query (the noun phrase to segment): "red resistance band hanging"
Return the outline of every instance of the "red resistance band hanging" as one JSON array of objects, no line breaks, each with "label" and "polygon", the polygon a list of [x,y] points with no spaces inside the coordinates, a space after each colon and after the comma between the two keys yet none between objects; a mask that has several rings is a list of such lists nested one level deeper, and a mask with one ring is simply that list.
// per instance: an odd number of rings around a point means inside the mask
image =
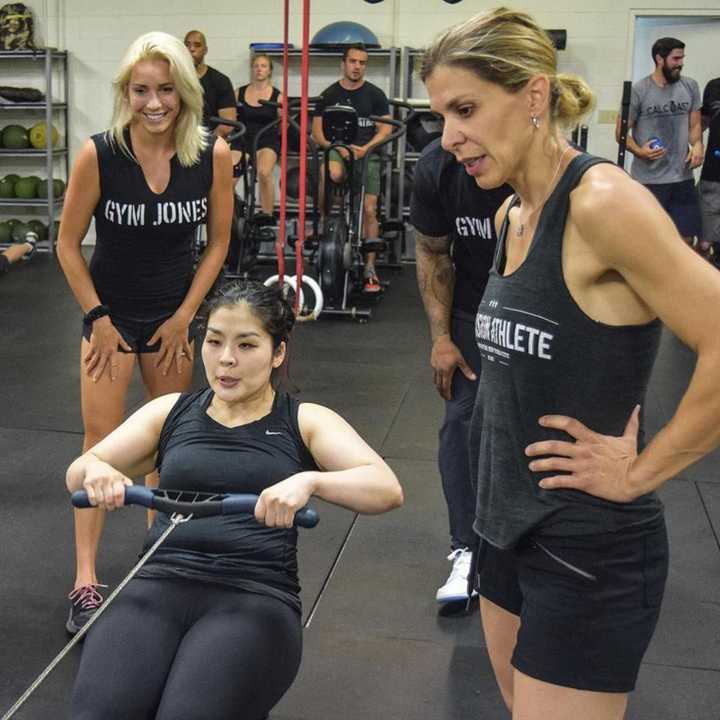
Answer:
[{"label": "red resistance band hanging", "polygon": [[281,289],[284,283],[285,265],[284,251],[286,239],[287,187],[288,124],[288,84],[289,58],[288,49],[289,27],[289,0],[284,0],[283,66],[282,93],[283,100],[281,111],[281,163],[280,174],[281,178],[280,197],[280,211],[279,230],[275,248],[278,268],[278,284]]},{"label": "red resistance band hanging", "polygon": [[303,0],[302,35],[301,93],[300,146],[299,208],[298,215],[298,229],[295,247],[296,259],[296,285],[295,312],[299,312],[299,307],[302,284],[303,270],[303,252],[305,236],[306,201],[307,169],[308,102],[309,57],[310,29],[310,0]]}]

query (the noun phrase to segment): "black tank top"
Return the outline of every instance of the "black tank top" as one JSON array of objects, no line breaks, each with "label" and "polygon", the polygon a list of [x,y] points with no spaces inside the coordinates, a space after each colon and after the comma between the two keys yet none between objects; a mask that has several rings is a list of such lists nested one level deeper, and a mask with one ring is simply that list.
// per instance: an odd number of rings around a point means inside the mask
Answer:
[{"label": "black tank top", "polygon": [[[245,93],[249,85],[246,85],[239,88],[238,92],[237,113],[237,120],[246,124],[247,132],[245,138],[246,145],[250,150],[250,144],[261,129],[278,118],[278,112],[276,108],[263,105],[255,106],[246,103],[245,97]],[[274,128],[263,134],[263,140],[276,139],[279,137],[278,129]],[[277,88],[273,87],[270,99],[271,102],[277,102],[280,92]]]},{"label": "black tank top", "polygon": [[[170,162],[171,168],[169,184],[162,194],[155,194],[149,187],[139,164],[125,154],[104,132],[91,137],[97,150],[101,196],[94,212],[97,239],[90,266],[90,273],[101,302],[109,306],[112,314],[134,319],[150,321],[170,316],[181,304],[191,284],[193,265],[192,244],[196,229],[207,217],[208,197],[213,181],[213,141],[202,153],[198,163],[191,167],[183,167],[175,155]],[[126,140],[131,151],[130,135],[126,130]]]},{"label": "black tank top", "polygon": [[[210,388],[199,392],[181,395],[165,421],[159,442],[157,466],[160,473],[160,488],[215,493],[261,493],[263,489],[301,471],[318,469],[302,439],[298,424],[299,401],[283,393],[276,394],[271,412],[257,421],[235,428],[228,428],[216,422],[206,413],[214,394]],[[297,529],[270,528],[260,525],[251,514],[194,519],[177,527],[140,572],[141,577],[177,577],[232,586],[243,590],[275,596],[300,611],[296,550]],[[146,539],[145,551],[169,525],[169,516],[159,513]]]},{"label": "black tank top", "polygon": [[530,443],[548,439],[573,440],[565,433],[540,427],[537,420],[544,414],[561,414],[576,418],[594,431],[615,436],[621,435],[634,407],[642,403],[659,342],[661,326],[659,319],[643,325],[612,326],[590,319],[575,303],[565,283],[562,268],[562,242],[569,206],[569,196],[588,168],[604,160],[583,154],[573,159],[543,209],[531,247],[523,264],[509,276],[503,277],[508,217],[502,228],[489,281],[477,313],[475,335],[482,357],[482,370],[470,439],[478,492],[475,529],[479,535],[500,548],[512,547],[526,534],[566,536],[602,533],[654,521],[662,512],[662,504],[653,492],[627,504],[612,503],[575,490],[542,490],[537,482],[553,473],[532,473],[524,449]]}]

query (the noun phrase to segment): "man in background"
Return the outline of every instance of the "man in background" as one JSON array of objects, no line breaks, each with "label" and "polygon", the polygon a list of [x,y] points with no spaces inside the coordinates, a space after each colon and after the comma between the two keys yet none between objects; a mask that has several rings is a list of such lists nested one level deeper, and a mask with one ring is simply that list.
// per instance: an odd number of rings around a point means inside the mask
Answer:
[{"label": "man in background", "polygon": [[434,383],[445,404],[445,416],[439,434],[438,462],[448,513],[452,568],[448,578],[437,591],[436,598],[444,614],[463,608],[468,600],[468,577],[471,566],[471,554],[478,541],[472,527],[475,518],[476,494],[472,481],[469,429],[477,393],[481,361],[475,338],[475,319],[493,261],[497,240],[494,218],[499,208],[512,191],[507,184],[492,190],[481,189],[465,166],[443,148],[439,137],[425,147],[415,169],[409,221],[415,229],[417,280],[430,328],[432,344],[430,359]]},{"label": "man in background", "polygon": [[237,119],[234,90],[230,78],[205,63],[205,57],[208,51],[207,41],[203,33],[193,29],[186,34],[184,42],[190,53],[194,63],[198,77],[203,88],[204,96],[203,125],[222,138],[229,134],[234,129],[226,125],[218,125],[209,121],[210,117],[215,116],[233,120]]},{"label": "man in background", "polygon": [[[681,76],[685,54],[685,45],[678,39],[667,37],[657,40],[653,45],[651,53],[656,67],[651,74],[633,84],[628,122],[627,149],[634,155],[630,175],[650,190],[673,220],[681,236],[691,245],[701,238],[701,225],[699,203],[692,170],[702,164],[704,152],[702,140],[701,101],[698,83],[692,79]],[[616,138],[619,142],[620,124],[618,119]]]},{"label": "man in background", "polygon": [[[342,78],[324,90],[315,106],[312,128],[313,140],[323,149],[331,143],[324,135],[322,127],[322,113],[324,109],[333,105],[351,106],[357,111],[359,123],[358,134],[352,147],[354,158],[354,170],[353,187],[357,188],[360,181],[363,157],[391,133],[392,127],[387,124],[374,122],[369,116],[389,117],[389,104],[385,92],[365,79],[369,54],[361,43],[346,46],[341,62]],[[363,211],[363,241],[378,242],[380,229],[377,214],[377,204],[381,186],[381,160],[376,154],[369,158]],[[382,290],[375,267],[375,252],[368,252],[366,256],[363,291],[367,293],[377,293]],[[344,182],[345,175],[345,163],[340,153],[334,150],[330,154],[328,163],[331,180],[336,183]],[[330,210],[323,208],[323,213]]]},{"label": "man in background", "polygon": [[720,261],[720,78],[715,78],[706,85],[703,95],[703,102],[701,113],[703,130],[709,129],[706,154],[699,185],[699,192],[702,223],[702,238],[714,251],[714,257],[716,264]]}]

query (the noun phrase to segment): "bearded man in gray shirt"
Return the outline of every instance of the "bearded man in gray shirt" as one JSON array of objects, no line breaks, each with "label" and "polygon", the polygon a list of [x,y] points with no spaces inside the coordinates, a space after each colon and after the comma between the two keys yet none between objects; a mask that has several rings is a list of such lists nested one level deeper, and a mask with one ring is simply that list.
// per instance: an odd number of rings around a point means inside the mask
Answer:
[{"label": "bearded man in gray shirt", "polygon": [[[628,122],[627,149],[634,155],[630,175],[649,189],[672,218],[681,236],[691,245],[700,240],[701,226],[699,203],[692,170],[702,164],[704,153],[702,139],[701,108],[702,104],[699,86],[695,80],[681,76],[686,47],[680,40],[665,37],[656,41],[651,49],[656,68],[653,73],[633,84]],[[618,122],[616,136],[618,140],[620,127]]]}]

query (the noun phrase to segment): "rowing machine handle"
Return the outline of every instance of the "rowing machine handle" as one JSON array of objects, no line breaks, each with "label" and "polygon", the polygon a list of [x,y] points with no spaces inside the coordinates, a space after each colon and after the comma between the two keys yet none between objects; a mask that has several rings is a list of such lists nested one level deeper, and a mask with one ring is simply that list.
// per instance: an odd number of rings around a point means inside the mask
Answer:
[{"label": "rowing machine handle", "polygon": [[[231,494],[223,496],[221,500],[196,503],[178,502],[156,496],[152,490],[143,486],[132,485],[126,487],[124,505],[139,505],[151,509],[157,509],[163,512],[180,512],[184,514],[193,514],[193,504],[197,515],[204,517],[216,515],[253,514],[258,499],[258,495],[246,494]],[[297,511],[295,515],[295,524],[301,527],[310,528],[315,527],[319,521],[319,516],[315,510],[307,506]],[[71,493],[71,504],[77,508],[92,508],[85,490]]]}]

